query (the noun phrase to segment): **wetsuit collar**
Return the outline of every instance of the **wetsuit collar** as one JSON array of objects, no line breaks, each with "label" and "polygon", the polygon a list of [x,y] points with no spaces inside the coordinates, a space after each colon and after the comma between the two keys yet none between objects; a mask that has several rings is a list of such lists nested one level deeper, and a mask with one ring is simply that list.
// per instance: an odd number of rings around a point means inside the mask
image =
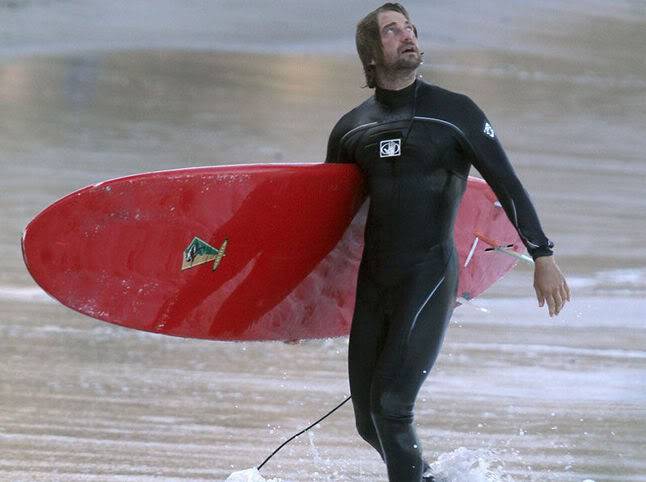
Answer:
[{"label": "wetsuit collar", "polygon": [[417,84],[420,82],[419,79],[416,79],[411,85],[399,90],[389,90],[383,89],[377,86],[375,90],[375,97],[377,101],[391,108],[401,107],[408,104],[412,101]]}]

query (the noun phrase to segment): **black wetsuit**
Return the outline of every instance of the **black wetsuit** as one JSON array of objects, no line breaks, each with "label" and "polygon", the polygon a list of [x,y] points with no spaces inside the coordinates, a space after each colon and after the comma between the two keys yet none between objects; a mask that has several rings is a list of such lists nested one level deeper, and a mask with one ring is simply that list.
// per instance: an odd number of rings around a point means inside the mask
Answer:
[{"label": "black wetsuit", "polygon": [[529,197],[517,178],[485,115],[468,97],[417,80],[401,91],[389,91],[377,88],[375,95],[342,117],[331,132],[326,162],[352,162],[357,164],[365,177],[370,203],[365,232],[365,246],[359,272],[356,300],[349,345],[349,376],[357,426],[360,435],[379,452],[387,465],[390,482],[420,482],[422,477],[423,464],[420,445],[412,424],[415,398],[436,359],[454,306],[458,279],[458,262],[453,240],[454,223],[471,164],[475,166],[492,188],[533,258],[552,254],[552,243],[545,237]]}]

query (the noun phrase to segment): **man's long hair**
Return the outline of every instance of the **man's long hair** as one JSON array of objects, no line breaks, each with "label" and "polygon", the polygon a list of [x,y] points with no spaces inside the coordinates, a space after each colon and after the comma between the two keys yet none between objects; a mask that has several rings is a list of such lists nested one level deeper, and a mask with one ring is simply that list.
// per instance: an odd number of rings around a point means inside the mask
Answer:
[{"label": "man's long hair", "polygon": [[[378,17],[379,13],[387,11],[393,11],[401,13],[410,23],[410,18],[408,13],[402,5],[398,3],[385,3],[385,4],[366,15],[357,25],[355,40],[359,57],[362,63],[366,81],[366,86],[373,89],[376,85],[376,71],[374,63],[383,61],[383,50],[381,40],[381,35],[379,29]],[[415,34],[417,37],[417,31],[415,28]]]}]

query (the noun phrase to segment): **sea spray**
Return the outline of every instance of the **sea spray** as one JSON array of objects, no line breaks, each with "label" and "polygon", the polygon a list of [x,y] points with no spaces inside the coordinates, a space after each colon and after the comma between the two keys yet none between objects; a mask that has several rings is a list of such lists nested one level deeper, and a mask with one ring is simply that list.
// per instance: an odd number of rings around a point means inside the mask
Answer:
[{"label": "sea spray", "polygon": [[[437,482],[515,482],[511,476],[504,474],[503,470],[504,464],[493,450],[483,448],[473,450],[461,447],[453,451],[440,455],[437,461],[431,465],[431,470]],[[231,474],[225,482],[288,482],[278,478],[272,479],[264,479],[256,468],[252,468]],[[339,473],[335,471],[334,477],[339,477]],[[309,443],[313,445],[313,439]]]},{"label": "sea spray", "polygon": [[451,452],[440,455],[437,461],[431,465],[431,470],[437,482],[515,482],[512,477],[503,473],[503,468],[504,464],[496,455],[492,450],[484,449],[471,450],[464,447],[461,447]]},{"label": "sea spray", "polygon": [[252,468],[232,473],[226,480],[226,482],[282,482],[281,479],[264,479],[257,469],[258,468]]},{"label": "sea spray", "polygon": [[314,443],[314,436],[312,432],[308,432],[309,444],[311,449],[311,453],[313,458],[315,462],[319,464],[323,462],[320,456],[319,452]]}]

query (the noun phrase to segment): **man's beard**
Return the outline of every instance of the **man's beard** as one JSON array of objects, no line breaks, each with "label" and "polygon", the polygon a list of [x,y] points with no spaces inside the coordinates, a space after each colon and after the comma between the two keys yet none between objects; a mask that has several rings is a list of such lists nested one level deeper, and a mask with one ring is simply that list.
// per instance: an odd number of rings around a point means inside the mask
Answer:
[{"label": "man's beard", "polygon": [[423,59],[422,58],[422,53],[418,52],[414,52],[416,54],[412,55],[407,54],[406,56],[399,58],[395,64],[395,68],[401,70],[414,70],[418,68],[421,64]]},{"label": "man's beard", "polygon": [[381,65],[385,74],[391,77],[396,77],[400,75],[406,75],[415,70],[420,66],[423,60],[422,57],[422,53],[416,51],[415,55],[407,55],[400,57],[393,63],[389,65]]}]

